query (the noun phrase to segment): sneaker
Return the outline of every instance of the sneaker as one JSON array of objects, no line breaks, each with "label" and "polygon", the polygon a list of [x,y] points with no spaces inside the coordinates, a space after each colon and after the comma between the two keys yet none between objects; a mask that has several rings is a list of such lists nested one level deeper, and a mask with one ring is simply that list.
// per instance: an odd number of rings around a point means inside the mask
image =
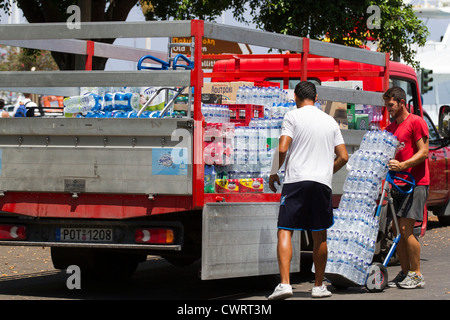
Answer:
[{"label": "sneaker", "polygon": [[330,291],[328,291],[326,286],[324,285],[320,286],[314,286],[312,289],[312,297],[315,298],[329,297],[332,295]]},{"label": "sneaker", "polygon": [[388,287],[392,288],[396,288],[400,282],[401,282],[405,279],[406,275],[401,270],[393,280],[388,282]]},{"label": "sneaker", "polygon": [[267,298],[270,300],[280,300],[288,298],[292,296],[293,296],[292,288],[291,285],[287,284],[282,284],[280,283],[275,289],[273,293]]},{"label": "sneaker", "polygon": [[407,289],[411,289],[423,287],[425,286],[425,283],[423,275],[419,276],[414,272],[409,271],[407,275],[403,281],[397,284],[401,288]]}]

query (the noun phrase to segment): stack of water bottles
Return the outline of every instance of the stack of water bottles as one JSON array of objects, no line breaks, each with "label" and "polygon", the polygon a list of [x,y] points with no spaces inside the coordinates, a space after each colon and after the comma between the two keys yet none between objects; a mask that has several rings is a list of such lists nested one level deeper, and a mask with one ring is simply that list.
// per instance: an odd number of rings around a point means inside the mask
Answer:
[{"label": "stack of water bottles", "polygon": [[[289,104],[288,93],[286,90],[281,89],[277,87],[268,87],[246,86],[240,86],[236,94],[236,104],[249,104],[260,105],[264,106],[264,115],[266,118],[283,117],[288,107],[292,106],[292,104]],[[278,110],[274,111],[274,106]],[[275,111],[277,114],[275,115]]]},{"label": "stack of water bottles", "polygon": [[[236,104],[251,104],[264,106],[264,118],[254,118],[246,125],[238,125],[234,127],[233,140],[224,141],[224,148],[218,148],[211,144],[204,147],[205,171],[205,193],[216,192],[236,193],[247,192],[254,193],[271,192],[269,188],[269,179],[273,154],[277,148],[284,116],[286,112],[296,108],[295,103],[288,101],[288,92],[279,88],[271,87],[242,86],[237,90]],[[230,121],[230,110],[227,105],[202,104],[202,112],[207,123],[205,137],[209,129],[219,131],[218,127],[225,128]],[[228,150],[233,149],[231,164],[226,161],[220,162],[216,161],[216,151]],[[281,167],[280,179],[282,182],[284,174],[284,167]],[[216,179],[216,188],[212,188],[211,183]],[[226,155],[231,154],[226,151]],[[226,136],[230,138],[231,134]],[[211,167],[214,162],[215,166]],[[216,124],[223,124],[222,126]]]},{"label": "stack of water bottles", "polygon": [[[272,137],[272,129],[270,126],[270,122],[264,119],[254,119],[250,122],[248,127],[238,126],[235,129],[234,144],[234,161],[229,174],[237,179],[252,178],[262,178],[263,187],[261,188],[261,192],[268,192],[268,179],[270,174],[271,156],[268,147],[268,139]],[[278,129],[273,129],[275,132]],[[273,133],[275,136],[277,133]]]},{"label": "stack of water bottles", "polygon": [[230,111],[227,105],[209,104],[202,104],[201,109],[202,113],[204,116],[206,123],[229,123],[230,121]]},{"label": "stack of water bottles", "polygon": [[66,116],[75,114],[79,117],[89,117],[102,118],[106,117],[110,118],[119,117],[136,117],[140,106],[140,94],[128,92],[127,93],[121,92],[115,92],[111,93],[106,93],[102,96],[97,94],[91,93],[81,96],[77,96],[69,97],[64,100],[64,112]]},{"label": "stack of water bottles", "polygon": [[[216,165],[213,171],[210,167],[205,168],[205,185],[220,178],[220,183],[223,187],[215,190],[209,186],[204,191],[209,192],[270,192],[268,184],[273,154],[277,146],[277,142],[280,135],[282,119],[252,119],[248,126],[235,126],[229,121],[229,117],[223,115],[222,110],[228,110],[226,106],[210,105],[202,105],[202,111],[207,121],[205,132],[204,160],[206,165]],[[256,183],[258,188],[248,188],[249,181]],[[283,167],[279,178],[283,178]],[[212,137],[216,139],[211,143]],[[216,174],[217,179],[211,175]]]},{"label": "stack of water bottles", "polygon": [[344,191],[338,208],[334,210],[334,224],[327,232],[328,257],[325,273],[332,274],[338,274],[359,285],[364,285],[366,278],[366,273],[373,257],[379,225],[379,220],[375,215],[378,197],[382,187],[382,181],[386,176],[388,169],[387,162],[394,157],[398,143],[397,138],[387,131],[368,131],[364,136],[359,149],[350,157],[347,167],[349,172],[344,183]]}]

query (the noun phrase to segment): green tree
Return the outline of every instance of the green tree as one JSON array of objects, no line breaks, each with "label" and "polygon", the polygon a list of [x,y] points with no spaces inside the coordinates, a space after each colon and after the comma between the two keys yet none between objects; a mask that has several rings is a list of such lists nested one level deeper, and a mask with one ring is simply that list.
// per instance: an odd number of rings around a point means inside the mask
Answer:
[{"label": "green tree", "polygon": [[[406,4],[401,0],[364,0],[360,1],[346,0],[335,1],[331,0],[304,0],[300,1],[294,0],[249,0],[251,11],[252,21],[261,29],[269,31],[321,40],[328,36],[331,42],[353,46],[359,46],[366,43],[370,37],[378,41],[380,51],[390,53],[394,57],[398,56],[413,67],[418,68],[419,64],[414,58],[416,52],[413,48],[413,44],[424,46],[429,33],[426,27],[415,15],[410,4]],[[373,17],[373,11],[366,10],[373,5],[377,6],[380,10],[380,25],[369,28],[366,22]]]},{"label": "green tree", "polygon": [[[129,13],[134,6],[140,6],[148,20],[166,20],[171,18],[180,19],[190,19],[196,17],[203,19],[207,19],[215,17],[219,15],[225,10],[233,8],[237,15],[243,16],[245,0],[229,0],[219,1],[197,0],[14,0],[22,11],[28,22],[32,23],[47,22],[65,22],[71,14],[66,12],[69,5],[79,5],[82,11],[82,21],[125,21]],[[60,70],[72,70],[76,68],[76,63],[77,59],[76,55],[57,52],[52,52],[52,55],[58,65]],[[104,58],[94,57],[93,62],[93,70],[103,70],[108,60]],[[0,8],[7,12],[10,10],[10,0],[0,0]],[[93,40],[107,43],[113,43],[115,39],[95,39]],[[86,16],[84,12],[90,12]]]},{"label": "green tree", "polygon": [[235,18],[240,19],[244,16],[246,5],[249,1],[247,0],[222,0],[218,1],[204,0],[139,0],[143,12],[147,20],[166,20],[172,18],[179,20],[188,20],[196,18],[204,20],[213,20],[222,14],[226,10],[232,9]]},{"label": "green tree", "polygon": [[32,71],[30,70],[43,71],[58,70],[58,66],[56,64],[49,51],[42,50],[38,50],[23,48],[19,48],[0,45],[1,58],[0,59],[0,71]]},{"label": "green tree", "polygon": [[[86,12],[90,12],[87,16],[82,11],[82,21],[125,21],[129,13],[134,6],[138,5],[139,0],[43,0],[14,0],[22,11],[25,17],[29,23],[62,22],[66,22],[71,13],[67,13],[67,8],[71,5],[78,5]],[[60,70],[72,70],[76,68],[77,55],[57,52],[52,52],[52,55]],[[103,70],[108,60],[104,58],[94,57],[93,62],[93,70]],[[9,14],[10,8],[10,0],[0,0],[0,8]],[[93,39],[96,41],[107,43],[113,43],[115,39]]]},{"label": "green tree", "polygon": [[[319,39],[329,38],[334,43],[356,46],[367,43],[369,37],[377,40],[381,51],[390,52],[393,57],[401,57],[407,63],[418,69],[418,63],[414,58],[413,43],[423,47],[429,34],[426,26],[414,15],[411,4],[406,4],[401,0],[363,0],[359,1],[347,0],[336,1],[332,0],[224,0],[218,1],[204,0],[19,0],[15,0],[30,23],[41,22],[65,22],[70,14],[65,13],[68,6],[82,3],[90,8],[90,17],[87,21],[125,21],[133,6],[140,5],[147,20],[188,19],[198,18],[208,20],[213,20],[221,15],[223,11],[231,9],[235,18],[241,21],[252,22],[259,28],[267,31]],[[69,70],[75,67],[75,55],[51,52],[61,70]],[[370,5],[376,5],[380,10],[381,25],[368,28],[366,21],[371,20],[372,12],[366,13]],[[93,69],[104,69],[106,59],[94,58]],[[0,0],[0,9],[9,11],[9,0]],[[94,39],[111,44],[115,39]],[[244,13],[250,11],[251,20],[247,21]]]}]

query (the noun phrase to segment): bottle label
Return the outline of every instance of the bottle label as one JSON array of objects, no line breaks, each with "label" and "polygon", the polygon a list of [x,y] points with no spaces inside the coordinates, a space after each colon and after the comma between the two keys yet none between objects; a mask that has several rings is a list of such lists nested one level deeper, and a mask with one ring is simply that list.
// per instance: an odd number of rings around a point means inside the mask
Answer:
[{"label": "bottle label", "polygon": [[245,193],[262,193],[263,191],[263,179],[261,178],[248,178],[244,179],[239,179],[239,191]]},{"label": "bottle label", "polygon": [[238,180],[234,179],[216,179],[215,182],[215,192],[218,193],[236,193],[239,191],[238,186]]}]

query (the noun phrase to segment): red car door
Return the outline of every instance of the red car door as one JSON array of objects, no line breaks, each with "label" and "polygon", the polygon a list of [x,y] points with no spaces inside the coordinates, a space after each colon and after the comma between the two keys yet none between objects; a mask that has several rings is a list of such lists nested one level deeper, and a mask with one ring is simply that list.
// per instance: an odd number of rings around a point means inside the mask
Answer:
[{"label": "red car door", "polygon": [[447,157],[448,147],[443,147],[440,138],[440,136],[429,116],[424,111],[424,119],[427,123],[429,131],[429,161],[430,179],[429,196],[427,202],[428,207],[441,204],[448,198],[448,184]]}]

